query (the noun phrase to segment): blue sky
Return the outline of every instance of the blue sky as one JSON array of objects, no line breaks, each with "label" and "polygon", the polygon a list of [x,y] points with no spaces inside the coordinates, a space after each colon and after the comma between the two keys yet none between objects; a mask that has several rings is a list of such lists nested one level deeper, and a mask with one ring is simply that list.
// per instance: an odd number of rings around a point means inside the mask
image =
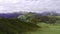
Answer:
[{"label": "blue sky", "polygon": [[59,12],[60,10],[60,0],[0,0],[0,13],[9,13],[22,11],[26,11],[31,12],[29,11],[33,12],[37,12],[48,11],[55,11]]}]

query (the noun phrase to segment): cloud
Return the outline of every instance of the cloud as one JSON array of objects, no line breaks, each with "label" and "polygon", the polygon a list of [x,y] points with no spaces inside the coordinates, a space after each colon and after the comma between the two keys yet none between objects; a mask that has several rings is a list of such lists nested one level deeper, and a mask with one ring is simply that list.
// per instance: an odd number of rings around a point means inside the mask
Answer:
[{"label": "cloud", "polygon": [[[59,11],[60,10],[60,5],[59,5],[60,4],[60,0],[0,0],[0,13],[3,13],[3,12],[8,13],[8,12],[19,12],[19,11],[33,11],[33,12],[40,12],[40,11],[50,11],[50,10],[53,11],[54,10],[55,11],[56,10],[56,11]],[[6,12],[5,12],[6,11]]]}]

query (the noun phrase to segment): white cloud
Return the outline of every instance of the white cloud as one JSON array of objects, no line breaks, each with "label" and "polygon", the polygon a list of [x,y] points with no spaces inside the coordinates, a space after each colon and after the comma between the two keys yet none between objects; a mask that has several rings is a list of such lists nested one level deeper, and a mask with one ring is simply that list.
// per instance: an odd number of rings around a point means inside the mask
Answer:
[{"label": "white cloud", "polygon": [[[22,11],[33,11],[37,12],[41,11],[45,11],[49,10],[47,11],[52,10],[57,10],[55,11],[60,10],[60,6],[59,3],[60,5],[60,0],[0,0],[0,13],[3,12],[1,13],[6,12],[4,13],[8,12],[12,12],[16,11],[14,12],[18,11],[17,12],[21,10]],[[4,11],[5,9],[6,11],[7,12]]]}]

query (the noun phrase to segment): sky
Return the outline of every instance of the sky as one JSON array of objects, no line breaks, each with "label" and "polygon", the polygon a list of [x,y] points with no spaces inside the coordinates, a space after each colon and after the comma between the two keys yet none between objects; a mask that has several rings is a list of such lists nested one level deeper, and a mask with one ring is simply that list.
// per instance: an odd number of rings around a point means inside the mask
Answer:
[{"label": "sky", "polygon": [[60,0],[0,0],[0,13],[10,13],[23,11],[28,12],[37,12],[50,11],[55,11],[60,12]]}]

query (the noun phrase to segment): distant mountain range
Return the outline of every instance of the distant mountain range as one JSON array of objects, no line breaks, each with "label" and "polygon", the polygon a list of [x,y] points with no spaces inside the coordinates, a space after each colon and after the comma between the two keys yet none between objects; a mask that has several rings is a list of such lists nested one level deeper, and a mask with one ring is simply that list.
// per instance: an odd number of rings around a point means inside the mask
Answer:
[{"label": "distant mountain range", "polygon": [[[30,12],[19,12],[19,13],[16,13],[16,12],[15,13],[0,13],[0,17],[2,17],[2,18],[17,18],[20,15],[26,14]],[[36,14],[36,16],[60,16],[60,13],[56,13],[56,12],[42,12],[42,13],[33,13],[33,14]],[[32,12],[31,12],[32,13]]]},{"label": "distant mountain range", "polygon": [[18,12],[10,13],[0,13],[0,17],[3,18],[16,18],[21,15],[26,14],[29,12],[24,12],[20,11],[22,12]]},{"label": "distant mountain range", "polygon": [[2,13],[1,12],[0,17],[5,18],[16,18],[20,15],[23,15],[20,13],[10,13],[4,14],[6,13]]},{"label": "distant mountain range", "polygon": [[60,13],[54,12],[42,12],[41,15],[44,16],[60,16]]}]

